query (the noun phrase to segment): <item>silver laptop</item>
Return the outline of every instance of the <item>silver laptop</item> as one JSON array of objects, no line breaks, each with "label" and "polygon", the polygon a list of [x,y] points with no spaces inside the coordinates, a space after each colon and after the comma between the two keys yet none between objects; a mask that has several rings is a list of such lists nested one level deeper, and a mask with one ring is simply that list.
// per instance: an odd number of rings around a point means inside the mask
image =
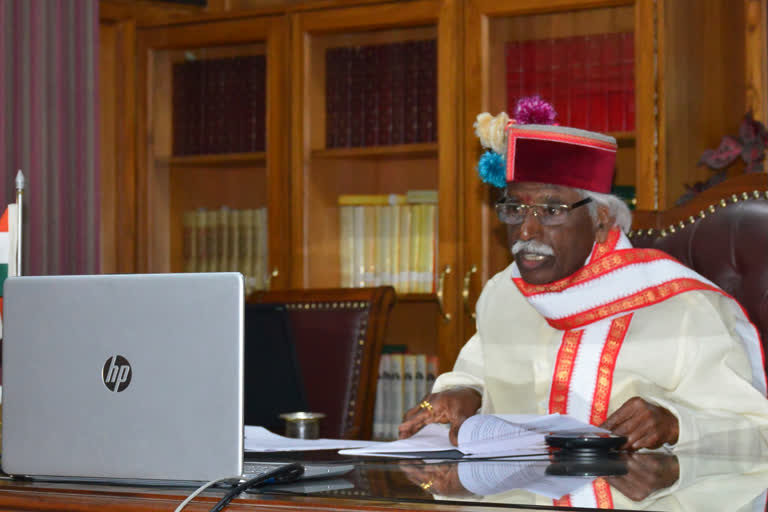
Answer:
[{"label": "silver laptop", "polygon": [[239,273],[16,277],[5,280],[4,297],[2,470],[9,474],[20,475],[205,481],[242,474],[243,456],[243,367],[243,281]]}]

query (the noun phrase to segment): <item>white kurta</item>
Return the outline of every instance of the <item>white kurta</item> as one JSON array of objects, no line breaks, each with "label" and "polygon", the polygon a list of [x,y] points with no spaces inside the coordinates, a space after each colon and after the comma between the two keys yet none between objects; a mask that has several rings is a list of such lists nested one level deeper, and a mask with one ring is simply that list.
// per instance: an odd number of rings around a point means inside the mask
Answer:
[{"label": "white kurta", "polygon": [[[680,429],[678,446],[697,441],[711,434],[768,425],[768,400],[751,384],[752,368],[743,344],[736,334],[737,327],[743,326],[745,318],[725,301],[732,300],[712,291],[689,291],[654,305],[636,310],[616,361],[608,409],[609,415],[634,395],[667,409],[677,417]],[[492,278],[485,287],[477,303],[477,332],[461,350],[453,371],[442,375],[436,380],[433,392],[459,386],[472,386],[483,394],[482,413],[524,413],[547,414],[552,374],[563,332],[552,328],[538,312],[534,310],[512,281],[511,266]]]}]

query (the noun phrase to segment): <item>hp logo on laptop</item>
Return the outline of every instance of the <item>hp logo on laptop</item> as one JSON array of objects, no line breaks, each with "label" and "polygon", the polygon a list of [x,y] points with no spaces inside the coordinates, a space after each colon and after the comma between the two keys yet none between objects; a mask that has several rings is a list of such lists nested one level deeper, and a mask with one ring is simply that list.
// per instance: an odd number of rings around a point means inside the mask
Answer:
[{"label": "hp logo on laptop", "polygon": [[132,375],[130,363],[122,355],[116,355],[107,359],[104,365],[102,375],[104,383],[109,390],[115,392],[120,392],[126,389],[130,383]]}]

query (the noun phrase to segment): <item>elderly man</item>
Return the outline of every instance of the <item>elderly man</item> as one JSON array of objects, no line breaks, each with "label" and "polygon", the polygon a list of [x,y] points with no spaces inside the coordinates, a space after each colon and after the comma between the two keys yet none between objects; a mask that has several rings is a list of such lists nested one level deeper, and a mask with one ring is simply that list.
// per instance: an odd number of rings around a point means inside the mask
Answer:
[{"label": "elderly man", "polygon": [[482,114],[475,125],[482,144],[492,150],[484,155],[478,167],[483,180],[506,190],[495,206],[499,219],[506,224],[514,263],[488,281],[477,303],[477,332],[462,349],[452,372],[441,375],[421,405],[406,412],[399,436],[408,437],[430,422],[450,423],[452,443],[464,419],[476,413],[564,413],[628,437],[627,449],[651,448],[695,441],[715,433],[768,425],[768,404],[759,335],[737,302],[712,283],[659,250],[633,249],[622,231],[629,230],[632,215],[621,200],[609,194],[617,148],[613,137],[544,123],[553,121],[552,108],[535,98],[517,105],[516,120]]}]

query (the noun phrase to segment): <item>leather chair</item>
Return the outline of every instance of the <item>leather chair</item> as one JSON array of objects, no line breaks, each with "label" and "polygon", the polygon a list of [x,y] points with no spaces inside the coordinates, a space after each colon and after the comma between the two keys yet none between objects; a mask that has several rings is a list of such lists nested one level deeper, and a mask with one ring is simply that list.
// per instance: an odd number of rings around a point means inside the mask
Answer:
[{"label": "leather chair", "polygon": [[284,303],[288,313],[307,402],[312,412],[323,412],[327,417],[321,421],[320,436],[328,438],[371,439],[379,361],[389,317],[396,298],[394,287],[385,286],[373,288],[353,288],[259,291],[246,298],[249,303]]},{"label": "leather chair", "polygon": [[635,223],[636,228],[629,235],[634,246],[663,250],[715,283],[741,303],[760,332],[765,354],[768,347],[768,190],[768,175],[761,173],[741,176],[708,190],[689,204],[661,213],[638,212]]}]

